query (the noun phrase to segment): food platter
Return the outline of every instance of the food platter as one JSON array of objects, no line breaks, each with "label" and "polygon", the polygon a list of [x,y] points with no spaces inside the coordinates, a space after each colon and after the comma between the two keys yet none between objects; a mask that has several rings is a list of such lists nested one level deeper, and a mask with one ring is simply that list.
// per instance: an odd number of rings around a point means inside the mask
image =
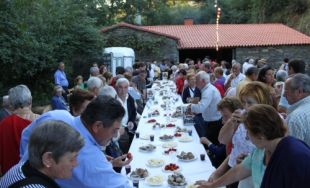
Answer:
[{"label": "food platter", "polygon": [[129,174],[129,178],[132,179],[137,178],[141,180],[143,180],[147,177],[149,176],[149,171],[148,173],[147,169],[138,168],[136,169],[132,172]]},{"label": "food platter", "polygon": [[164,148],[172,148],[177,147],[178,143],[177,145],[177,142],[165,142],[167,143],[163,143],[162,146]]},{"label": "food platter", "polygon": [[156,159],[152,158],[154,159],[149,159],[146,164],[148,167],[160,167],[164,165],[165,163],[166,162],[162,159]]},{"label": "food platter", "polygon": [[139,147],[139,151],[147,153],[152,152],[156,149],[156,146],[152,145],[153,144],[150,144],[142,146]]},{"label": "food platter", "polygon": [[161,186],[163,184],[164,180],[163,176],[159,175],[154,175],[156,176],[153,176],[146,178],[146,183],[150,186]]}]

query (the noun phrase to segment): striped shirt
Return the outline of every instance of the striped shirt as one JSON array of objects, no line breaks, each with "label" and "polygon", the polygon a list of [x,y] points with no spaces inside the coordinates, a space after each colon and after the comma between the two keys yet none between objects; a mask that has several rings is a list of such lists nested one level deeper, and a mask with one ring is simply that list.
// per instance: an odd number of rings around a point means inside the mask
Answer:
[{"label": "striped shirt", "polygon": [[[51,179],[34,169],[30,167],[29,163],[25,164],[26,163],[18,163],[9,170],[0,180],[0,187],[3,188],[7,188],[11,186],[15,183],[21,180],[23,180],[27,178],[29,173],[30,173],[30,177],[33,173],[31,172],[35,172],[34,174],[43,181],[45,182],[46,180],[46,184],[44,185],[41,183],[30,182],[20,187],[23,188],[59,188],[59,186]],[[24,172],[27,168],[27,177],[25,176],[25,172]]]}]

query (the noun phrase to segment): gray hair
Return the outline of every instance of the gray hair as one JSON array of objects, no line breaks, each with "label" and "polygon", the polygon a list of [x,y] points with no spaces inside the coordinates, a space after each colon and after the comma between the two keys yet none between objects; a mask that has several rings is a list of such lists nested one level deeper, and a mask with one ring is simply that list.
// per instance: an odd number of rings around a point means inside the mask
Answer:
[{"label": "gray hair", "polygon": [[121,78],[117,79],[115,86],[117,87],[122,83],[126,83],[129,87],[129,83],[128,79],[124,78]]},{"label": "gray hair", "polygon": [[109,96],[113,98],[114,98],[118,95],[117,94],[114,88],[111,86],[106,85],[106,86],[100,88],[99,93],[98,95],[101,96]]},{"label": "gray hair", "polygon": [[99,68],[97,67],[91,67],[90,70],[90,74],[93,75],[95,74],[93,73],[99,74]]},{"label": "gray hair", "polygon": [[89,90],[93,90],[94,88],[98,88],[98,89],[103,86],[103,83],[101,79],[97,77],[90,77],[87,82],[88,91]]},{"label": "gray hair", "polygon": [[232,63],[232,67],[238,67],[240,69],[241,68],[241,64],[239,62],[235,61]]},{"label": "gray hair", "polygon": [[293,90],[302,89],[304,93],[310,93],[310,77],[308,75],[300,73],[294,75],[290,77],[289,76],[290,84],[290,89]]},{"label": "gray hair", "polygon": [[203,62],[204,67],[210,69],[211,69],[211,65],[209,61],[204,61],[206,62]]},{"label": "gray hair", "polygon": [[210,84],[210,75],[204,71],[200,71],[196,74],[196,78],[197,77],[201,80],[202,80],[208,84],[209,82]]},{"label": "gray hair", "polygon": [[10,106],[9,96],[7,95],[6,95],[2,97],[2,106],[5,108],[9,108]]},{"label": "gray hair", "polygon": [[279,70],[278,72],[277,70],[276,76],[276,80],[279,81],[285,82],[286,78],[287,80],[288,75],[287,71],[283,70]]},{"label": "gray hair", "polygon": [[129,66],[128,65],[125,69],[125,72],[129,72],[132,73],[133,72],[133,68]]},{"label": "gray hair", "polygon": [[31,92],[27,86],[25,85],[19,85],[10,89],[8,95],[9,93],[9,100],[10,104],[14,110],[15,109],[31,106],[32,104],[32,97]]},{"label": "gray hair", "polygon": [[42,159],[42,155],[47,152],[51,152],[52,156],[56,163],[58,163],[59,159],[68,152],[78,152],[84,145],[84,140],[80,133],[75,130],[69,125],[62,121],[51,120],[42,122],[37,128],[36,126],[30,136],[29,141],[28,149],[29,153],[29,161],[30,165],[37,169],[39,169],[43,167]]}]

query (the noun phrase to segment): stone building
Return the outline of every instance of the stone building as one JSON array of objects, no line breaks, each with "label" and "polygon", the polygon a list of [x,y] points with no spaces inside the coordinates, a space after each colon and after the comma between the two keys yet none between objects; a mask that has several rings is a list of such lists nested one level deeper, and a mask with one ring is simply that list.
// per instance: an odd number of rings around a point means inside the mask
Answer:
[{"label": "stone building", "polygon": [[308,64],[310,64],[310,37],[282,24],[220,24],[218,32],[218,43],[217,40],[216,25],[212,24],[202,25],[196,25],[191,21],[186,20],[183,25],[169,25],[147,26],[137,26],[125,23],[121,23],[101,29],[104,39],[104,44],[108,46],[115,45],[130,47],[135,50],[137,58],[142,61],[157,60],[161,60],[165,58],[178,62],[184,62],[185,58],[190,58],[196,60],[197,58],[202,59],[207,56],[217,61],[225,60],[230,61],[234,59],[242,63],[247,58],[255,58],[253,59],[264,58],[273,66],[277,67],[283,60],[286,57],[290,59],[302,59]]}]

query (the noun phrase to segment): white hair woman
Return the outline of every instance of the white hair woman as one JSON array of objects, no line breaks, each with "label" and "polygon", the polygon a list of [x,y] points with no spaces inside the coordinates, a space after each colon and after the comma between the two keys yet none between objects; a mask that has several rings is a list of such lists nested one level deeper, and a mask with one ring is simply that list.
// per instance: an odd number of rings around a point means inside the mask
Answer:
[{"label": "white hair woman", "polygon": [[3,174],[13,166],[18,163],[19,159],[19,151],[21,134],[24,128],[28,126],[31,122],[40,115],[34,114],[31,110],[32,102],[32,98],[31,93],[27,86],[23,85],[19,85],[14,87],[9,90],[9,101],[11,106],[13,110],[13,114],[5,118],[0,124],[0,164],[1,170],[0,174]]},{"label": "white hair woman", "polygon": [[6,188],[7,187],[19,187],[50,188],[48,187],[59,188],[58,184],[53,179],[61,179],[70,178],[72,175],[72,170],[77,164],[77,156],[79,151],[84,145],[84,140],[80,134],[69,125],[61,121],[46,121],[34,129],[30,137],[29,144],[29,160],[24,163],[20,163],[9,170],[0,182],[0,187]]}]

